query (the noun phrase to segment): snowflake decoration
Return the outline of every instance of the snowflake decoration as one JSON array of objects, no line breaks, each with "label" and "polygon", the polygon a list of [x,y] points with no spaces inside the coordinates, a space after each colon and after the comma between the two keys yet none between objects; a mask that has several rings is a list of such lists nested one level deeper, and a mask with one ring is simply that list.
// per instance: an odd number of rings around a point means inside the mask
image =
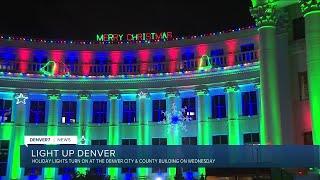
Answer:
[{"label": "snowflake decoration", "polygon": [[173,132],[177,130],[187,131],[186,121],[187,123],[193,119],[187,115],[187,107],[181,108],[183,109],[178,110],[176,104],[174,103],[173,102],[171,108],[169,112],[165,111],[165,113],[163,110],[162,114],[164,114],[164,119],[158,123],[170,125],[169,126],[167,133]]}]

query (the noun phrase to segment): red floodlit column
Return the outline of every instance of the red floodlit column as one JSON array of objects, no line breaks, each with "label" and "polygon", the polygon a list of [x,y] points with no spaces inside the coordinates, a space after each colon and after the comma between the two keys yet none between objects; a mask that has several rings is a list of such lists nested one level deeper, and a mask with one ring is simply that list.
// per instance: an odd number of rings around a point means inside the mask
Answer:
[{"label": "red floodlit column", "polygon": [[30,58],[31,54],[31,50],[26,48],[20,48],[16,51],[18,51],[19,65],[19,69],[21,73],[27,73],[28,69],[28,65]]},{"label": "red floodlit column", "polygon": [[56,63],[55,70],[54,74],[59,74],[59,69],[62,68],[61,66],[63,62],[63,60],[64,52],[61,50],[51,50],[50,53],[50,60],[52,60]]},{"label": "red floodlit column", "polygon": [[177,70],[177,65],[179,58],[179,53],[180,49],[178,48],[169,48],[167,52],[169,59],[169,65],[168,69],[170,73],[176,72]]},{"label": "red floodlit column", "polygon": [[114,76],[119,74],[119,64],[121,63],[121,59],[122,53],[119,51],[112,51],[111,53],[110,51],[111,67],[111,75],[113,75]]},{"label": "red floodlit column", "polygon": [[87,76],[89,75],[90,71],[90,69],[92,61],[92,52],[90,51],[81,51],[80,54],[81,61],[81,65],[82,75]]},{"label": "red floodlit column", "polygon": [[140,74],[144,74],[148,73],[148,68],[150,60],[150,51],[145,49],[141,50],[140,51],[139,49],[138,54],[140,61]]},{"label": "red floodlit column", "polygon": [[224,42],[227,52],[227,64],[228,66],[232,66],[235,65],[236,62],[235,57],[236,50],[238,45],[238,40],[236,39],[230,39],[232,40],[228,40]]}]

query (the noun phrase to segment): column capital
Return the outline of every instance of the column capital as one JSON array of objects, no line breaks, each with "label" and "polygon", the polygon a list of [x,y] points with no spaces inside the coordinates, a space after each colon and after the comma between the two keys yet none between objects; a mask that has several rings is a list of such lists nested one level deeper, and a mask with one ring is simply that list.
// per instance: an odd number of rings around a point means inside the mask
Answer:
[{"label": "column capital", "polygon": [[255,20],[256,24],[259,28],[265,26],[273,26],[275,27],[277,22],[276,11],[276,9],[274,5],[272,4],[263,4],[250,9],[250,12],[252,16]]},{"label": "column capital", "polygon": [[320,2],[316,0],[299,0],[299,4],[300,4],[301,11],[304,15],[305,16],[310,13],[315,11],[319,11],[320,13]]},{"label": "column capital", "polygon": [[144,89],[141,89],[137,91],[136,99],[137,98],[150,98],[150,92],[149,94],[148,90]]},{"label": "column capital", "polygon": [[175,97],[180,96],[179,90],[178,90],[174,88],[171,88],[166,90],[166,95],[164,96],[169,97]]},{"label": "column capital", "polygon": [[78,94],[78,98],[81,100],[88,100],[91,96],[90,92],[86,91],[80,91]]},{"label": "column capital", "polygon": [[206,87],[208,86],[200,86],[196,88],[196,94],[199,95],[207,95],[209,92],[208,88]]},{"label": "column capital", "polygon": [[239,86],[237,85],[230,85],[226,87],[225,87],[224,91],[228,93],[232,92],[236,92],[239,91]]},{"label": "column capital", "polygon": [[121,96],[120,91],[116,90],[110,90],[108,93],[108,98],[111,99],[121,99]]},{"label": "column capital", "polygon": [[49,100],[57,100],[61,99],[61,94],[59,90],[51,90],[47,92],[47,96]]}]

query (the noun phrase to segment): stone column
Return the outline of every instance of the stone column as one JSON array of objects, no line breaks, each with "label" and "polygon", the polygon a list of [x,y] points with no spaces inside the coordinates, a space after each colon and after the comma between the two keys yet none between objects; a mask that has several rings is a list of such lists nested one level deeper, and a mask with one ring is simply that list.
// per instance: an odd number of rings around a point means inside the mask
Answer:
[{"label": "stone column", "polygon": [[[147,109],[151,107],[150,98],[150,94],[145,90],[139,90],[137,93],[137,107],[138,115],[137,113],[138,127],[138,145],[150,145],[150,135],[149,130],[150,132],[149,126],[149,122],[151,118],[151,109]],[[149,169],[147,168],[138,168],[138,179],[146,179],[149,173]]]},{"label": "stone column", "polygon": [[[120,139],[119,134],[120,136],[119,128],[119,124],[120,118],[119,120],[120,110],[120,102],[121,96],[119,91],[109,91],[108,95],[109,101],[109,105],[110,109],[109,111],[109,115],[108,120],[109,118],[108,143],[110,145],[119,145],[120,143]],[[117,180],[119,176],[119,168],[108,168],[108,173],[110,176],[111,180]]]},{"label": "stone column", "polygon": [[[203,86],[202,87],[198,87],[196,90],[197,96],[197,106],[196,111],[197,109],[196,115],[197,113],[198,129],[198,145],[209,145],[210,143],[211,137],[209,132],[211,132],[210,127],[208,120],[209,116],[209,108],[208,103],[210,103],[209,97],[208,95],[208,91],[207,87]],[[199,167],[198,169],[199,175],[199,179],[201,176],[205,176],[206,173],[205,168],[205,167]]]},{"label": "stone column", "polygon": [[[61,98],[60,93],[59,91],[49,91],[47,96],[48,96],[49,105],[48,108],[48,118],[47,135],[50,136],[55,136],[58,134],[58,130],[59,114],[58,115],[59,109],[59,103],[61,103],[60,98]],[[44,171],[44,178],[47,179],[55,179],[56,169],[57,168],[45,168]]]},{"label": "stone column", "polygon": [[[178,106],[178,99],[180,95],[178,90],[174,89],[168,89],[166,95],[166,110],[167,112],[171,112],[173,106],[176,106],[179,110],[180,106],[179,104]],[[168,125],[167,130],[170,133],[167,133],[167,139],[168,145],[180,145],[181,143],[181,136],[179,130],[175,130],[174,134],[169,131],[172,131],[170,127]],[[174,180],[176,175],[176,168],[174,167],[170,168],[168,168],[168,177],[170,180]]]},{"label": "stone column", "polygon": [[[78,123],[79,121],[78,140],[78,144],[85,145],[90,144],[91,139],[90,137],[88,125],[89,119],[91,119],[92,115],[91,112],[92,107],[89,105],[91,105],[90,96],[89,92],[88,92],[82,91],[84,92],[79,92],[78,97],[79,101],[77,102],[80,103],[76,106],[79,108],[77,118]],[[78,171],[83,174],[86,173],[87,168],[77,168]]]},{"label": "stone column", "polygon": [[226,86],[225,90],[227,97],[227,107],[228,127],[228,144],[231,145],[240,145],[240,133],[239,112],[237,99],[239,92],[239,87],[236,85],[232,85],[227,87]]},{"label": "stone column", "polygon": [[312,121],[312,125],[313,145],[320,145],[320,103],[319,99],[320,93],[320,60],[320,2],[316,0],[300,0],[301,10],[304,15],[305,23],[305,31],[306,51],[307,71],[308,75],[308,79],[309,95],[311,114]]},{"label": "stone column", "polygon": [[276,53],[276,22],[277,20],[275,12],[275,7],[271,4],[266,4],[257,6],[251,9],[251,13],[255,20],[258,27],[259,34],[260,40],[260,73],[261,95],[261,101],[262,101],[260,125],[261,141],[262,144],[273,144],[277,145],[282,144],[281,122],[280,109],[280,102],[278,86],[279,72],[277,64]]},{"label": "stone column", "polygon": [[9,175],[10,179],[21,179],[22,174],[21,173],[22,168],[20,166],[20,145],[24,145],[25,127],[25,123],[27,120],[27,108],[30,102],[29,103],[28,97],[28,93],[20,92],[16,93],[15,92],[13,103],[12,115],[12,119],[14,123],[14,127],[10,143],[9,159],[8,166],[10,174]]}]

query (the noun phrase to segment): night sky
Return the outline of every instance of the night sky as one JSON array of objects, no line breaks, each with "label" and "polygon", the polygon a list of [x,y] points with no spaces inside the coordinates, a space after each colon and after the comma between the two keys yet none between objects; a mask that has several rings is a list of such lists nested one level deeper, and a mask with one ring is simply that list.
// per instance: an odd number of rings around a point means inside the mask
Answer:
[{"label": "night sky", "polygon": [[255,24],[250,16],[249,9],[252,5],[250,0],[215,0],[205,1],[195,0],[191,1],[187,0],[182,1],[174,0],[169,1],[157,0],[146,2],[137,1],[133,2],[125,1],[96,0],[80,1],[69,0],[59,1],[38,0],[36,1],[22,1],[9,0],[5,5],[1,5],[0,18],[0,33],[5,35],[22,36],[36,38],[54,39],[75,40],[95,40],[96,33],[127,33],[150,32],[172,31],[174,36],[189,35],[194,35],[211,32],[215,32],[232,28],[242,27]]}]

